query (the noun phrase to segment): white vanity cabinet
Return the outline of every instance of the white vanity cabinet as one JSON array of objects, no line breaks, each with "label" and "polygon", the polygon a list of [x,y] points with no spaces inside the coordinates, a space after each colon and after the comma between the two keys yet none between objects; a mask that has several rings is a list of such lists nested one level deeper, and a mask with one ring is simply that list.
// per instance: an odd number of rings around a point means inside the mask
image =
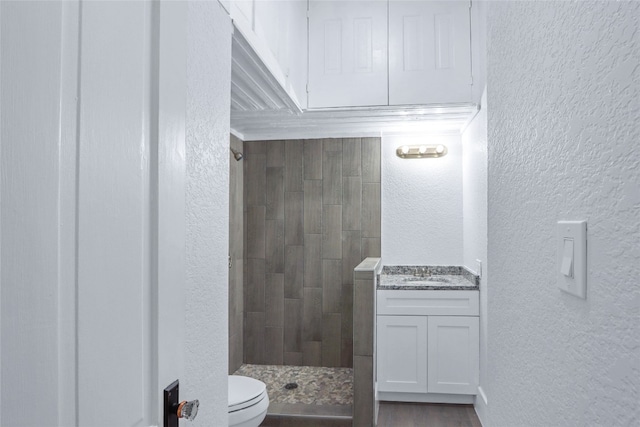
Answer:
[{"label": "white vanity cabinet", "polygon": [[469,403],[477,391],[479,372],[479,308],[478,291],[454,290],[450,291],[424,290],[377,290],[377,388],[379,400],[430,402]]}]

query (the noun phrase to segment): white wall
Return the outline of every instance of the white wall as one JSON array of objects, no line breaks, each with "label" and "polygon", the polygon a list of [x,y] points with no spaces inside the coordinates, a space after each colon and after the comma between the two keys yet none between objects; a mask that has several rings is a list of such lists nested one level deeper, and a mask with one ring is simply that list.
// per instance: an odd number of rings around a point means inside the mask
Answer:
[{"label": "white wall", "polygon": [[[462,265],[463,260],[462,247],[462,149],[460,135],[424,135],[416,136],[388,135],[382,137],[381,151],[382,169],[382,256],[384,265]],[[428,159],[402,159],[396,156],[395,151],[400,145],[421,143],[434,144],[445,144],[448,148],[448,154],[442,158]]]},{"label": "white wall", "polygon": [[[638,125],[640,86],[638,20],[640,4],[636,2],[497,2],[488,4],[488,128],[489,142],[488,199],[489,365],[486,375],[490,426],[534,426],[637,425],[640,420],[640,190],[640,131]],[[586,219],[588,223],[588,264],[586,301],[562,292],[556,286],[556,221]]]},{"label": "white wall", "polygon": [[[478,274],[482,273],[476,260],[480,260],[483,266],[486,266],[487,258],[487,112],[486,89],[482,95],[481,108],[476,116],[463,132],[462,139],[463,161],[462,160],[463,189],[463,265]],[[487,305],[488,285],[486,279],[486,275],[482,274],[480,282],[480,388],[486,381],[487,363],[488,359],[487,348],[488,322]],[[485,410],[484,399],[480,394],[476,411],[482,420],[484,415],[481,411]]]},{"label": "white wall", "polygon": [[228,421],[227,383],[228,349],[228,236],[229,164],[231,37],[231,21],[217,1],[209,2],[189,1],[188,20],[187,72],[187,207],[187,236],[186,373],[181,396],[188,399],[198,398],[202,402],[199,414],[193,425],[212,426],[226,426]]}]

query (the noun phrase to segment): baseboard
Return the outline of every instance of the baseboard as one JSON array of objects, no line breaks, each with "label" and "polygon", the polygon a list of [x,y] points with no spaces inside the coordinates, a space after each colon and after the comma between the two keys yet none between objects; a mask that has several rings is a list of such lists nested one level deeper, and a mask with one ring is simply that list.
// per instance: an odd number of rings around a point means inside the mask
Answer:
[{"label": "baseboard", "polygon": [[487,413],[488,415],[488,400],[486,394],[480,385],[478,388],[478,393],[475,401],[474,408],[479,420],[483,427],[488,426]]}]

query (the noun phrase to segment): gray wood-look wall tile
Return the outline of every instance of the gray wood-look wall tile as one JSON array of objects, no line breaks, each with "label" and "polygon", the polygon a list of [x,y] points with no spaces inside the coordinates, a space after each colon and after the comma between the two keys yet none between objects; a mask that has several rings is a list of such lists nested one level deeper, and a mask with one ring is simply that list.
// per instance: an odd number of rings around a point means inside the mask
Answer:
[{"label": "gray wood-look wall tile", "polygon": [[323,148],[321,139],[314,140],[304,140],[304,180],[322,180],[322,157]]},{"label": "gray wood-look wall tile", "polygon": [[362,237],[381,237],[381,210],[380,187],[380,183],[363,183],[362,208]]},{"label": "gray wood-look wall tile", "polygon": [[271,141],[265,141],[264,144],[266,147],[266,167],[284,167],[285,161],[285,153],[284,155],[285,146],[284,141],[278,140]]},{"label": "gray wood-look wall tile", "polygon": [[318,234],[307,234],[304,238],[304,288],[313,287],[320,288],[322,285],[322,235]]},{"label": "gray wood-look wall tile", "polygon": [[303,364],[303,353],[301,352],[284,352],[284,365],[291,366],[302,366]]},{"label": "gray wood-look wall tile", "polygon": [[343,255],[342,260],[342,284],[353,284],[353,269],[365,258],[362,256],[361,245],[361,232],[359,231],[343,231],[342,234]]},{"label": "gray wood-look wall tile", "polygon": [[322,337],[322,288],[304,288],[303,315],[303,320],[302,337],[303,343],[309,341],[321,341]]},{"label": "gray wood-look wall tile", "polygon": [[282,365],[284,353],[283,348],[283,327],[265,327],[265,341],[264,348],[265,346],[264,364],[271,365]]},{"label": "gray wood-look wall tile", "polygon": [[284,352],[297,353],[302,353],[302,333],[303,311],[302,299],[293,299],[285,298],[284,303]]},{"label": "gray wood-look wall tile", "polygon": [[362,178],[358,176],[356,177],[343,177],[343,211],[342,230],[361,230],[362,199]]},{"label": "gray wood-look wall tile", "polygon": [[248,154],[242,161],[244,164],[244,174],[245,206],[265,205],[266,201],[266,154]]},{"label": "gray wood-look wall tile", "polygon": [[381,257],[381,238],[362,238],[362,255],[363,259],[367,257]]},{"label": "gray wood-look wall tile", "polygon": [[341,337],[341,367],[353,367],[353,284],[343,284],[342,286]]},{"label": "gray wood-look wall tile", "polygon": [[285,192],[285,245],[304,245],[304,229],[303,222],[304,214],[303,210],[304,200],[304,192]]},{"label": "gray wood-look wall tile", "polygon": [[244,304],[244,310],[248,312],[264,312],[265,292],[264,286],[265,280],[265,259],[247,259],[247,275],[245,283]]},{"label": "gray wood-look wall tile", "polygon": [[247,245],[247,258],[265,258],[265,206],[249,206],[247,209],[247,234],[248,238]]},{"label": "gray wood-look wall tile", "polygon": [[284,219],[284,192],[283,188],[284,176],[284,169],[281,167],[266,167],[266,219]]},{"label": "gray wood-look wall tile", "polygon": [[286,191],[303,192],[303,145],[301,141],[297,140],[287,140],[285,143],[285,175],[284,190]]},{"label": "gray wood-look wall tile", "polygon": [[322,345],[321,341],[307,341],[303,343],[303,366],[322,366]]},{"label": "gray wood-look wall tile", "polygon": [[363,182],[372,182],[381,183],[381,145],[380,138],[362,138],[361,142],[362,152],[362,174]]},{"label": "gray wood-look wall tile", "polygon": [[284,327],[284,274],[266,274],[265,289],[265,325],[269,327]]},{"label": "gray wood-look wall tile", "polygon": [[285,267],[284,290],[284,294],[285,298],[303,298],[304,270],[304,246],[285,246]]},{"label": "gray wood-look wall tile", "polygon": [[253,155],[260,154],[266,154],[267,147],[265,141],[245,141],[243,149],[245,154],[249,155],[249,154]]},{"label": "gray wood-look wall tile", "polygon": [[326,151],[342,151],[342,139],[328,138],[330,139],[323,139],[323,150]]},{"label": "gray wood-look wall tile", "polygon": [[354,334],[354,354],[362,356],[373,356],[373,350],[374,310],[374,294],[375,290],[371,280],[355,280],[354,287],[353,309],[354,313],[354,321],[353,330],[358,332]]},{"label": "gray wood-look wall tile", "polygon": [[266,273],[284,273],[284,220],[266,220],[265,241],[265,249]]},{"label": "gray wood-look wall tile", "polygon": [[322,338],[322,366],[333,367],[339,367],[341,364],[341,314],[337,313],[332,313],[323,315]]},{"label": "gray wood-look wall tile", "polygon": [[[374,420],[374,396],[373,371],[373,356],[354,356],[354,393],[353,414],[353,427],[372,427]],[[358,390],[357,394],[355,390]]]},{"label": "gray wood-look wall tile", "polygon": [[264,336],[265,338],[264,323],[265,316],[264,312],[245,312],[245,319],[244,352],[244,358],[246,363],[255,364],[264,364]]},{"label": "gray wood-look wall tile", "polygon": [[325,205],[323,207],[322,259],[342,259],[342,205]]},{"label": "gray wood-look wall tile", "polygon": [[323,204],[332,204],[336,205],[342,203],[342,155],[341,151],[324,151],[323,154],[322,166],[323,170]]},{"label": "gray wood-look wall tile", "polygon": [[323,188],[321,180],[304,180],[304,234],[322,234],[322,202]]},{"label": "gray wood-look wall tile", "polygon": [[323,265],[322,287],[322,309],[323,313],[341,313],[342,285],[342,260],[334,260],[326,259],[322,261]]},{"label": "gray wood-look wall tile", "polygon": [[361,154],[362,150],[360,138],[346,138],[342,140],[343,144],[343,176],[361,176]]}]

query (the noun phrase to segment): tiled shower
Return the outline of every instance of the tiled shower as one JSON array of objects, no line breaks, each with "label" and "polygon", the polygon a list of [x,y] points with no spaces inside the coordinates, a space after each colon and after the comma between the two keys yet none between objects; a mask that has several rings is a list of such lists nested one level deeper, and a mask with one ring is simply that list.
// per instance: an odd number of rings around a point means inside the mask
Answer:
[{"label": "tiled shower", "polygon": [[[380,138],[347,138],[342,139],[326,139],[244,142],[242,162],[232,161],[231,170],[241,164],[243,185],[232,184],[231,204],[239,203],[232,193],[243,187],[244,272],[232,271],[229,277],[243,275],[242,287],[239,279],[231,279],[230,302],[230,373],[243,363],[257,364],[353,367],[353,268],[367,256],[380,256]],[[231,224],[231,241],[238,237]]]}]

